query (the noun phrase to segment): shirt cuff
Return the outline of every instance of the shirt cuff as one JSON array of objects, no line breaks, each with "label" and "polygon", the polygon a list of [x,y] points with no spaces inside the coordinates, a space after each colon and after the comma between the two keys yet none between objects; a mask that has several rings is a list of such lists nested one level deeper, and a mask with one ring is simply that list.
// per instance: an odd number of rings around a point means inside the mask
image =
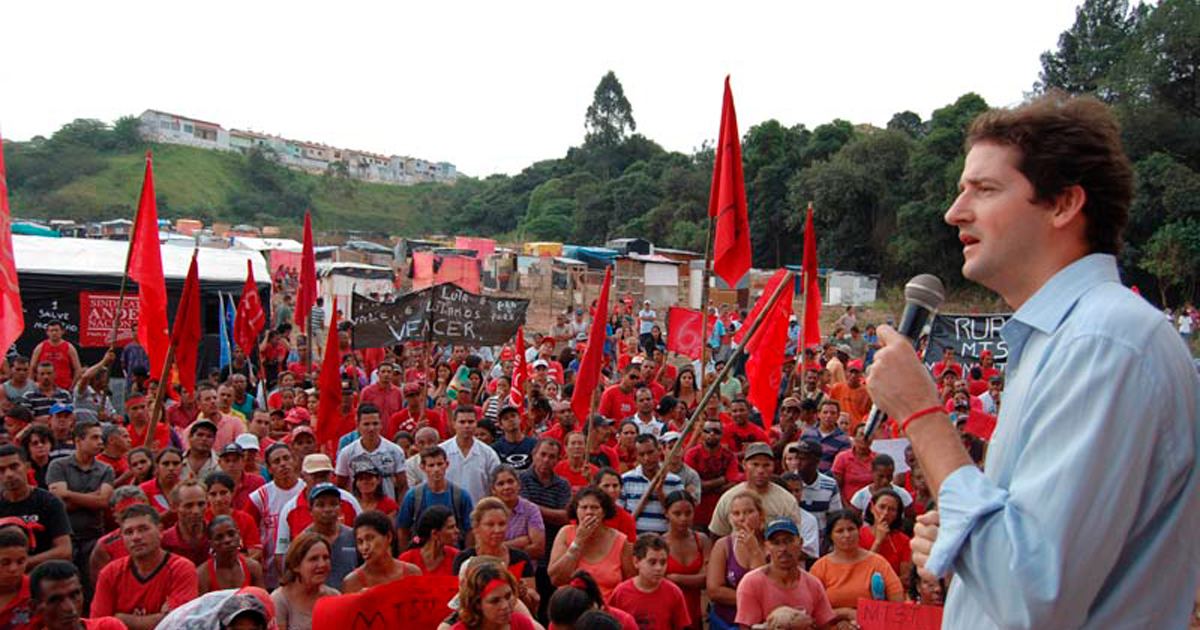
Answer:
[{"label": "shirt cuff", "polygon": [[977,521],[989,514],[1003,508],[1009,494],[996,486],[974,465],[966,465],[951,473],[942,483],[938,497],[937,506],[940,523],[937,538],[924,568],[941,577],[945,577]]}]

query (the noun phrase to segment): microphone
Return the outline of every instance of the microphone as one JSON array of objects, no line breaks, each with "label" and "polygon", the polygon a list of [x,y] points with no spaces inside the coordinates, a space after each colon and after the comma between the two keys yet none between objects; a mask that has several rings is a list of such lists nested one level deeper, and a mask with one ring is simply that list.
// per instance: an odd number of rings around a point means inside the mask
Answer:
[{"label": "microphone", "polygon": [[[908,338],[916,349],[921,332],[937,310],[945,296],[944,286],[938,277],[931,274],[921,274],[914,277],[906,284],[904,289],[906,304],[897,331]],[[872,405],[865,428],[865,436],[869,439],[886,416],[877,406]]]}]

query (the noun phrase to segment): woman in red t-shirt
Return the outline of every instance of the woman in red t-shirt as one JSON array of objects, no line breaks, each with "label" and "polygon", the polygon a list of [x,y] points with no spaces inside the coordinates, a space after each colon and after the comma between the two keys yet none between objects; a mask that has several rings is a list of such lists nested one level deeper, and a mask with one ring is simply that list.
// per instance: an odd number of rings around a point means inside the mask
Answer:
[{"label": "woman in red t-shirt", "polygon": [[452,545],[459,539],[459,529],[455,516],[446,506],[434,505],[425,509],[417,522],[416,531],[411,547],[399,556],[399,560],[416,565],[424,575],[454,575],[453,562],[459,550]]},{"label": "woman in red t-shirt", "polygon": [[632,469],[638,465],[635,447],[635,441],[639,433],[639,430],[636,423],[631,420],[623,420],[619,426],[617,436],[617,450],[620,461],[620,468],[619,472],[623,473]]},{"label": "woman in red t-shirt", "polygon": [[901,580],[906,590],[908,588],[912,564],[911,543],[910,538],[901,531],[903,516],[902,500],[898,493],[889,489],[883,489],[875,492],[865,516],[865,524],[860,528],[859,546],[879,555],[886,559]]},{"label": "woman in red t-shirt", "polygon": [[161,514],[166,513],[170,507],[168,499],[169,494],[180,480],[183,460],[181,451],[173,447],[168,447],[159,452],[156,457],[154,478],[139,485],[148,497],[150,504]]}]

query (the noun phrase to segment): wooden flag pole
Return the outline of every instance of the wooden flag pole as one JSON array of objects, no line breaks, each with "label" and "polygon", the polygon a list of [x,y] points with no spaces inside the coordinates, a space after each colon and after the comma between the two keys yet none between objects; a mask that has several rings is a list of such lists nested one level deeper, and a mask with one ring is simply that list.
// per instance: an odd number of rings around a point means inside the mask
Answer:
[{"label": "wooden flag pole", "polygon": [[[703,387],[706,368],[705,351],[708,347],[708,314],[710,306],[710,274],[713,233],[713,222],[710,214],[708,221],[705,248],[705,255],[702,273],[701,302],[701,324],[699,368],[696,378],[695,389]],[[684,432],[682,441],[686,441],[689,448],[699,436],[699,424],[692,433]]]},{"label": "wooden flag pole", "polygon": [[163,404],[168,383],[170,371],[173,365],[177,344],[177,340],[172,340],[165,359],[164,366],[155,394],[151,411],[151,416],[148,430],[142,445],[149,447],[153,440],[163,409]]},{"label": "wooden flag pole", "polygon": [[[737,362],[769,313],[783,294],[783,290],[794,275],[793,271],[787,271],[769,298],[767,302],[754,319],[741,343],[736,346],[732,355],[710,386],[706,388],[695,410],[683,428],[683,435],[689,434],[703,413],[704,407]],[[632,512],[632,517],[635,522],[643,511],[650,496],[663,482],[667,469],[666,462],[671,460],[683,448],[685,440],[676,440],[674,446],[665,459],[658,472]]]},{"label": "wooden flag pole", "polygon": [[[108,351],[114,351],[118,331],[121,320],[126,293],[127,281],[134,243],[136,237],[140,215],[140,198],[139,207],[135,212],[134,220],[132,224],[124,267],[124,271],[121,280],[117,305],[109,337]],[[147,163],[151,160],[151,153],[148,149],[146,156]]]}]

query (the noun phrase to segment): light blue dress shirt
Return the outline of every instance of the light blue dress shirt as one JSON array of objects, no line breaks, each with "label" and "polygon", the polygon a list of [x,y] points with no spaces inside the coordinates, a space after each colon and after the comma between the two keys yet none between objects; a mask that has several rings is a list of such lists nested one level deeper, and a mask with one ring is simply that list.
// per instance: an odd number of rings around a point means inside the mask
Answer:
[{"label": "light blue dress shirt", "polygon": [[1155,308],[1120,284],[1114,257],[1092,253],[1061,270],[1016,312],[1001,333],[1009,348],[1005,398],[983,473],[970,465],[954,471],[941,486],[938,498],[941,526],[927,566],[940,575],[955,573],[947,600],[943,627],[949,630],[1004,628],[1153,630],[1187,627],[1200,568],[1200,477],[1195,464],[1200,445],[1200,378],[1180,337]]}]

